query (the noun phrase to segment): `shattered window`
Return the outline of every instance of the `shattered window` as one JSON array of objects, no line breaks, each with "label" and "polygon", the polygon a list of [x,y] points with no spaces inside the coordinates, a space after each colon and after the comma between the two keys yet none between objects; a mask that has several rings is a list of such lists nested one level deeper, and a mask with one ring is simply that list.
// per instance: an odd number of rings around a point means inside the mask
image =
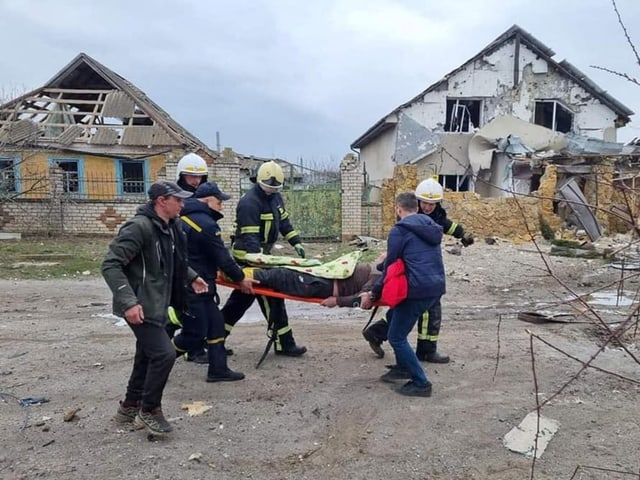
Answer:
[{"label": "shattered window", "polygon": [[446,112],[445,131],[450,132],[470,132],[480,126],[482,105],[482,100],[478,99],[464,99],[448,98],[447,103]]},{"label": "shattered window", "polygon": [[452,191],[469,191],[469,175],[439,175],[438,181],[442,185],[444,189]]},{"label": "shattered window", "polygon": [[534,123],[558,132],[567,133],[572,130],[573,120],[573,113],[556,101],[536,101],[534,116]]},{"label": "shattered window", "polygon": [[119,168],[121,173],[121,181],[122,193],[127,194],[145,194],[145,179],[144,170],[145,162],[136,160],[120,160]]},{"label": "shattered window", "polygon": [[62,179],[63,191],[66,193],[81,193],[80,172],[80,164],[79,160],[73,159],[52,159],[51,161],[52,165],[55,165],[62,170]]},{"label": "shattered window", "polygon": [[6,157],[0,157],[0,194],[9,193],[17,192],[16,185],[14,159]]}]

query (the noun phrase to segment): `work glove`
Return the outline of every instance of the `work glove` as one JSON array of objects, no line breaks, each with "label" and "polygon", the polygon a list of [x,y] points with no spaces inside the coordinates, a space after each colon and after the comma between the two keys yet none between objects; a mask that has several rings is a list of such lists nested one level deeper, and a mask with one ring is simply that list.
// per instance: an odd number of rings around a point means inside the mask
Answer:
[{"label": "work glove", "polygon": [[466,233],[462,236],[461,241],[462,245],[465,247],[467,247],[473,244],[474,243],[474,239],[471,233]]},{"label": "work glove", "polygon": [[294,248],[299,257],[304,259],[305,257],[305,251],[301,244],[299,243],[295,245],[294,244]]}]

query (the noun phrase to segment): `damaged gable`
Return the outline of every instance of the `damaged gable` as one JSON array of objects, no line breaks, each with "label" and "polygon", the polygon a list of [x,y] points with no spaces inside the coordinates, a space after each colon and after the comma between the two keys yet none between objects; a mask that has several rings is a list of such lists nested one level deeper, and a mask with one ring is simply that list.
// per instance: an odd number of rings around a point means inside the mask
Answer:
[{"label": "damaged gable", "polygon": [[0,106],[0,143],[7,145],[22,145],[97,153],[110,152],[153,154],[174,147],[182,147],[192,150],[206,148],[203,143],[183,128],[133,84],[82,52],[42,87]]}]

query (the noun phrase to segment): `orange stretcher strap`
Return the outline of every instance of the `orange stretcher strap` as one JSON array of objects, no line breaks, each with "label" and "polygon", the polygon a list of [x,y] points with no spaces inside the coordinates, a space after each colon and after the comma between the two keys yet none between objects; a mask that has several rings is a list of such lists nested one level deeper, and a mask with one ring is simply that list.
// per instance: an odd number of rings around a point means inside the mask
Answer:
[{"label": "orange stretcher strap", "polygon": [[[323,302],[324,298],[310,297],[305,297],[287,294],[263,287],[262,287],[257,284],[252,287],[256,295],[266,296],[311,303],[319,304]],[[236,283],[225,280],[219,273],[216,279],[216,284],[235,289],[239,288],[237,283]],[[386,306],[383,304],[378,302],[374,302],[373,306]]]},{"label": "orange stretcher strap", "polygon": [[[323,298],[309,297],[303,297],[281,293],[268,288],[262,287],[256,284],[253,288],[256,295],[266,296],[299,301],[304,302],[320,304],[324,300]],[[235,289],[238,289],[238,284],[224,280],[219,274],[216,280],[216,284]]]}]

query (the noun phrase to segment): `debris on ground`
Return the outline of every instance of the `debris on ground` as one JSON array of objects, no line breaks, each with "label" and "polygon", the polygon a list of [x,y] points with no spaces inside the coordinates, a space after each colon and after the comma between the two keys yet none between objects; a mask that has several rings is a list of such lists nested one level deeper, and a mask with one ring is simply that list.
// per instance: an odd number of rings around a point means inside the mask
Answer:
[{"label": "debris on ground", "polygon": [[520,424],[512,429],[504,436],[503,443],[506,448],[517,453],[530,457],[540,458],[551,440],[559,428],[559,422],[553,419],[541,416],[539,418],[539,431],[538,428],[538,415],[535,410],[526,415]]},{"label": "debris on ground", "polygon": [[213,407],[211,405],[207,405],[205,402],[199,401],[194,401],[196,402],[181,405],[182,410],[187,410],[189,416],[194,416],[201,415],[209,410]]}]

